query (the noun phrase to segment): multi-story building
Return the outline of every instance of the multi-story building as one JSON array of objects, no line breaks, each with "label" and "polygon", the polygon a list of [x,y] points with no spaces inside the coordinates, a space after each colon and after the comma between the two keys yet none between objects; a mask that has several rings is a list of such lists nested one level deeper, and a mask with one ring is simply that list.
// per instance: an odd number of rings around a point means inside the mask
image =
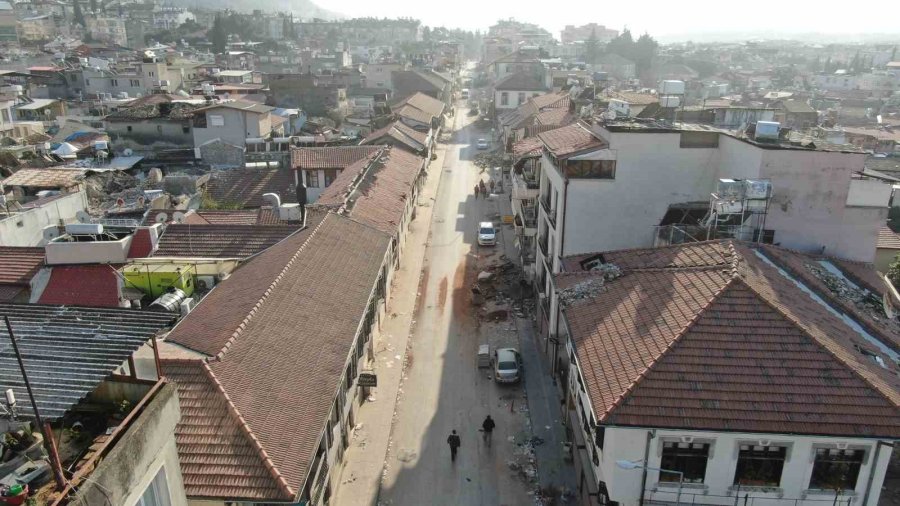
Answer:
[{"label": "multi-story building", "polygon": [[[571,255],[724,237],[778,244],[788,248],[866,262],[874,260],[878,234],[886,218],[891,187],[879,181],[854,178],[854,174],[863,170],[866,155],[860,150],[837,151],[804,147],[779,141],[776,133],[770,140],[761,131],[754,136],[743,136],[698,126],[671,126],[649,121],[606,121],[591,125],[582,122],[538,134],[543,144],[535,272],[535,282],[540,302],[540,324],[545,336],[558,333],[558,302],[553,294],[552,275],[560,272],[561,258]],[[751,202],[743,198],[724,186],[735,180],[765,181],[761,200]]]},{"label": "multi-story building", "polygon": [[16,13],[10,2],[6,1],[0,1],[0,42],[17,42],[17,22]]},{"label": "multi-story building", "polygon": [[599,25],[595,22],[580,26],[568,25],[562,30],[560,39],[563,44],[573,43],[577,41],[585,41],[589,39],[593,36],[600,42],[607,42],[617,37],[619,33],[617,30],[607,28],[603,25]]},{"label": "multi-story building", "polygon": [[18,22],[17,28],[19,39],[21,43],[37,43],[50,41],[59,34],[54,17],[49,14],[43,14],[35,16],[25,17]]},{"label": "multi-story building", "polygon": [[884,287],[874,272],[858,265],[770,246],[733,241],[713,241],[656,248],[609,251],[563,258],[566,270],[553,278],[562,301],[557,372],[567,398],[566,419],[578,476],[580,504],[691,504],[710,505],[763,504],[877,506],[895,441],[900,435],[900,385],[898,377],[897,326],[878,323],[871,313],[841,299],[837,292],[862,286],[880,296]]},{"label": "multi-story building", "polygon": [[94,39],[109,44],[113,44],[121,46],[126,46],[128,42],[124,19],[117,17],[89,17],[87,20],[87,29],[91,34]]}]

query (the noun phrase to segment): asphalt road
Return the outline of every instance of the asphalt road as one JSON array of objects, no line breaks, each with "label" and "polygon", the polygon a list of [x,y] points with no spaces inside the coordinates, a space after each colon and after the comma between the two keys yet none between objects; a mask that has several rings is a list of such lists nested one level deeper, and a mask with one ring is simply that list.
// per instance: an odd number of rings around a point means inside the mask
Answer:
[{"label": "asphalt road", "polygon": [[[379,497],[383,505],[433,504],[438,505],[521,505],[533,502],[528,485],[508,466],[520,449],[509,437],[520,438],[525,434],[526,415],[513,403],[523,395],[523,386],[497,386],[485,370],[478,370],[476,362],[478,344],[488,340],[470,302],[470,288],[486,255],[475,246],[477,223],[496,213],[496,203],[475,198],[472,189],[481,174],[471,161],[477,152],[475,141],[490,134],[470,124],[472,117],[458,118],[462,128],[455,132],[440,175],[442,179],[436,199],[413,330],[407,355],[408,368],[401,389],[386,468]],[[479,429],[486,414],[491,414],[497,423],[492,448],[484,448]],[[462,444],[456,463],[451,463],[447,437],[454,428],[460,435]],[[460,103],[456,111],[463,116],[467,108]]]}]

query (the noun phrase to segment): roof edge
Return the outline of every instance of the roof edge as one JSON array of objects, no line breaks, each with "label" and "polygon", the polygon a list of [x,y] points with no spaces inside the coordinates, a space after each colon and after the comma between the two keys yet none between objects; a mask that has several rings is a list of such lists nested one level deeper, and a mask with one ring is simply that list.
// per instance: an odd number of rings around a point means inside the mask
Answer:
[{"label": "roof edge", "polygon": [[242,431],[246,437],[250,440],[251,444],[257,452],[263,463],[277,484],[279,489],[284,495],[281,499],[292,500],[296,498],[296,494],[278,470],[274,463],[250,428],[248,424],[232,401],[222,385],[215,376],[208,364],[202,360],[198,360],[206,374],[208,378],[223,397],[227,404],[229,413],[238,421]]}]

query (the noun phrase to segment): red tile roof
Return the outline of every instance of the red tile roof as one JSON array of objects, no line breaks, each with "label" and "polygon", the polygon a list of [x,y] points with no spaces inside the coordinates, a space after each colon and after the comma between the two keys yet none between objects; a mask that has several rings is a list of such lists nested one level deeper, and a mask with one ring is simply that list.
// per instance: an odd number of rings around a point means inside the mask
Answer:
[{"label": "red tile roof", "polygon": [[515,142],[512,147],[512,153],[515,158],[530,156],[540,156],[543,145],[542,141],[537,137],[529,137]]},{"label": "red tile roof", "polygon": [[582,122],[578,122],[567,126],[538,134],[547,149],[553,154],[558,157],[562,157],[572,155],[584,151],[603,148],[609,146],[606,142],[592,133],[590,127]]},{"label": "red tile roof", "polygon": [[393,106],[394,108],[398,108],[403,105],[409,105],[429,114],[434,117],[440,117],[443,113],[445,108],[445,104],[439,100],[420,92],[417,92],[405,98]]},{"label": "red tile roof", "polygon": [[294,172],[289,169],[266,169],[246,168],[225,170],[214,173],[207,184],[207,195],[218,203],[234,205],[245,208],[257,208],[265,205],[262,196],[266,193],[277,193],[283,203],[297,203],[297,191]]},{"label": "red tile roof", "polygon": [[315,205],[332,208],[362,223],[366,224],[393,236],[399,234],[399,225],[406,211],[417,180],[421,174],[426,160],[416,155],[394,147],[387,147],[382,154],[370,162],[363,161],[345,169],[331,185],[323,191]]},{"label": "red tile roof", "polygon": [[128,258],[145,258],[150,256],[153,251],[153,245],[150,230],[146,228],[138,228],[132,236],[132,240],[128,254]]},{"label": "red tile roof", "polygon": [[267,206],[258,209],[210,211],[211,210],[199,210],[192,214],[196,217],[195,224],[228,225],[283,225],[291,223],[280,219],[272,207]]},{"label": "red tile roof", "polygon": [[[573,301],[564,311],[588,393],[600,423],[615,425],[757,432],[896,437],[900,434],[900,384],[895,363],[883,368],[855,349],[855,345],[870,348],[867,341],[745,245],[715,242],[690,245],[690,251],[679,252],[677,246],[662,253],[650,249],[617,256],[625,275],[608,283],[592,298]],[[590,275],[564,274],[556,279],[584,279]]]},{"label": "red tile roof", "polygon": [[0,246],[0,285],[16,285],[27,286],[38,271],[43,265],[45,256],[44,248],[30,247],[6,247]]},{"label": "red tile roof", "polygon": [[887,226],[883,226],[879,231],[879,235],[877,244],[877,248],[886,249],[900,249],[900,235]]},{"label": "red tile roof", "polygon": [[160,257],[234,258],[245,258],[270,247],[298,230],[299,225],[208,225],[172,224],[167,226],[159,241],[158,248],[153,256]]},{"label": "red tile roof", "polygon": [[424,124],[431,125],[434,116],[429,113],[408,105],[407,105],[397,110],[397,115],[401,118],[406,118]]},{"label": "red tile roof", "polygon": [[[283,477],[292,491],[300,490],[306,478],[343,375],[346,361],[382,270],[390,240],[388,235],[331,212],[309,228],[261,254],[234,271],[230,277],[215,287],[203,301],[172,330],[167,340],[219,357],[209,368],[254,438],[272,461],[274,472]],[[233,469],[219,470],[215,448],[195,460],[202,468],[198,473],[218,477],[225,484]],[[327,315],[328,325],[321,325],[323,315]]]},{"label": "red tile roof", "polygon": [[498,81],[494,86],[496,90],[519,91],[546,91],[547,87],[541,79],[530,72],[519,72],[505,77]]},{"label": "red tile roof", "polygon": [[121,282],[116,271],[122,265],[69,265],[52,267],[50,278],[39,299],[39,304],[75,305],[89,307],[119,307]]},{"label": "red tile roof", "polygon": [[381,148],[377,146],[342,146],[338,147],[306,148],[293,148],[291,153],[292,159],[292,168],[297,169],[342,169],[362,159],[370,157],[377,153]]},{"label": "red tile roof", "polygon": [[188,497],[221,497],[230,500],[293,499],[293,494],[283,479],[274,469],[268,456],[258,443],[206,364],[199,360],[162,360],[163,374],[177,383],[181,417],[175,431],[175,435],[185,490]]},{"label": "red tile roof", "polygon": [[19,186],[37,188],[67,188],[76,185],[82,178],[86,171],[82,169],[46,168],[26,168],[18,170],[13,175],[1,181],[7,187]]},{"label": "red tile roof", "polygon": [[363,139],[360,143],[362,145],[372,145],[383,144],[392,140],[397,142],[414,152],[422,150],[426,148],[428,144],[428,134],[414,129],[399,121],[395,121],[381,129],[374,131]]},{"label": "red tile roof", "polygon": [[569,113],[568,109],[560,108],[551,109],[538,113],[535,117],[536,123],[540,125],[546,125],[553,126],[551,125],[563,126],[573,122],[574,118]]}]

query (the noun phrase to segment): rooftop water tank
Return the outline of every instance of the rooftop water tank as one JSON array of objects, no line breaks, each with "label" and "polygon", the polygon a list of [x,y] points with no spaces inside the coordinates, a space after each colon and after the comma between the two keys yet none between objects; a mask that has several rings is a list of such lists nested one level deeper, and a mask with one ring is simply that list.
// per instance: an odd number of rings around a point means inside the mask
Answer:
[{"label": "rooftop water tank", "polygon": [[763,121],[759,121],[756,123],[755,136],[755,140],[776,140],[779,138],[780,122]]},{"label": "rooftop water tank", "polygon": [[685,91],[685,82],[678,80],[663,80],[660,84],[659,95],[684,95]]},{"label": "rooftop water tank", "polygon": [[65,226],[66,233],[70,235],[99,235],[103,233],[103,225],[98,223],[72,223]]}]

